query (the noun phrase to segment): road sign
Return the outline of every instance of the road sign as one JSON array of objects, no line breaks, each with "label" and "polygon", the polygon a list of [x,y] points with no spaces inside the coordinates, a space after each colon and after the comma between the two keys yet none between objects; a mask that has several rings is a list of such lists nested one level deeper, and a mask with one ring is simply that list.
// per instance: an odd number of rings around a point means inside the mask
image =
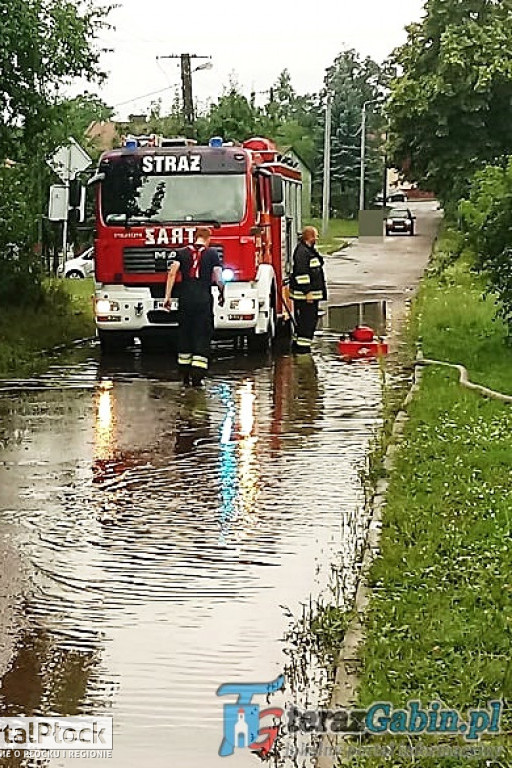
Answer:
[{"label": "road sign", "polygon": [[49,209],[48,218],[52,221],[64,221],[68,215],[68,188],[64,185],[54,185],[50,187]]},{"label": "road sign", "polygon": [[68,145],[59,147],[52,156],[47,161],[48,165],[53,169],[62,181],[66,183],[75,178],[77,174],[81,172],[90,166],[92,162],[91,158],[85,150],[70,136]]},{"label": "road sign", "polygon": [[[92,162],[92,160],[85,150],[70,136],[67,145],[59,147],[51,157],[47,159],[47,163],[55,172],[64,183],[64,195],[65,215],[60,215],[55,220],[63,220],[63,257],[65,260],[65,255],[67,251],[68,211],[69,207],[69,191],[70,181],[74,180],[78,174],[90,166]],[[60,193],[54,193],[56,197],[60,198]],[[55,210],[55,215],[60,214],[60,211]],[[50,208],[52,198],[50,196]]]}]

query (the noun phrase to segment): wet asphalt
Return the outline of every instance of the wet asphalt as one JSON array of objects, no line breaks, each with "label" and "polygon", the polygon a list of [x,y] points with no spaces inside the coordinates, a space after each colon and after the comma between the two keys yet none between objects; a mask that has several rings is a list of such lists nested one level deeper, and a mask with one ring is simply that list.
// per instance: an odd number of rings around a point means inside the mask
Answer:
[{"label": "wet asphalt", "polygon": [[[330,601],[335,583],[338,602],[349,604],[355,589],[368,520],[362,479],[371,440],[379,426],[383,373],[377,362],[343,363],[335,345],[340,331],[350,328],[354,317],[389,331],[425,265],[439,213],[422,205],[418,238],[394,238],[379,246],[357,245],[326,262],[332,295],[311,357],[294,357],[285,350],[258,359],[221,346],[215,350],[211,374],[203,391],[182,388],[172,355],[144,355],[138,349],[116,358],[102,358],[96,344],[89,344],[60,359],[36,380],[4,383],[0,396],[0,682],[0,716],[20,714],[105,714],[114,717],[114,751],[107,765],[115,768],[180,766],[208,768],[221,763],[222,705],[228,701],[215,695],[222,682],[271,680],[284,672],[287,686],[271,703],[311,705],[325,697],[326,669],[307,652],[294,627],[317,600]],[[77,766],[76,760],[60,757],[37,762],[0,758],[4,766]],[[237,750],[232,765],[256,765],[258,759],[246,750]],[[99,765],[99,760],[81,759],[80,766]],[[400,377],[390,356],[391,376]],[[275,764],[291,765],[280,755]]]}]

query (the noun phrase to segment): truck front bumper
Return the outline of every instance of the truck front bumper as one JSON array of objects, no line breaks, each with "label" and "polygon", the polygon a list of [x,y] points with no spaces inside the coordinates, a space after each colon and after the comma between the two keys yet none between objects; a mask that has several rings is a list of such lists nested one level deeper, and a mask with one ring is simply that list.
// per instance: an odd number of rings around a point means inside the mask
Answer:
[{"label": "truck front bumper", "polygon": [[97,287],[94,298],[94,308],[97,327],[102,330],[116,330],[136,333],[145,329],[153,327],[169,328],[178,327],[178,311],[167,312],[161,308],[164,299],[153,298],[149,288],[143,287],[113,286]]},{"label": "truck front bumper", "polygon": [[[97,327],[102,330],[116,330],[136,333],[150,328],[177,328],[179,321],[178,305],[171,311],[162,310],[163,298],[157,299],[151,296],[150,289],[145,287],[131,287],[111,285],[103,285],[96,288],[94,299],[94,308]],[[258,295],[257,287],[250,283],[233,283],[225,285],[225,301],[222,307],[218,305],[218,290],[212,287],[213,302],[214,330],[222,333],[251,331],[264,332],[267,326],[268,312]]]}]

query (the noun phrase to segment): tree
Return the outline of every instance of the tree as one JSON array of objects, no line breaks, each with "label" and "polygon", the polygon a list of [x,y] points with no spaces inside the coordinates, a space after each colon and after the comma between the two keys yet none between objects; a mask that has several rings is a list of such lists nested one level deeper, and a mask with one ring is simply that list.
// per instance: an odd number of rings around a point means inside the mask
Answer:
[{"label": "tree", "polygon": [[407,43],[395,51],[391,60],[401,74],[393,80],[388,110],[390,125],[390,147],[395,164],[404,168],[408,178],[437,193],[443,201],[455,201],[466,192],[474,172],[488,162],[494,162],[509,151],[512,138],[510,107],[512,96],[512,60],[504,52],[510,51],[512,44],[512,0],[427,0],[425,20],[408,27]]},{"label": "tree", "polygon": [[[361,59],[355,50],[350,49],[341,52],[327,70],[324,80],[326,93],[332,94],[331,161],[331,199],[333,207],[346,214],[354,214],[358,209],[359,182],[360,170],[361,115],[364,102],[373,101],[381,96],[387,83],[386,71],[370,58]],[[371,198],[380,186],[382,167],[382,148],[383,120],[376,109],[367,107],[367,146],[366,163],[367,199]],[[323,130],[321,139],[323,143]]]},{"label": "tree", "polygon": [[53,105],[58,101],[58,91],[78,77],[101,78],[99,63],[100,50],[94,45],[97,34],[104,24],[108,8],[98,9],[88,2],[65,0],[0,0],[0,16],[2,20],[2,45],[0,49],[0,69],[2,76],[0,91],[0,109],[3,119],[0,129],[0,157],[11,156],[15,159],[24,145],[33,145],[40,133],[50,127]]},{"label": "tree", "polygon": [[91,123],[111,120],[114,113],[114,109],[108,105],[99,97],[87,91],[71,99],[65,100],[55,105],[55,115],[60,118],[63,134],[72,136],[80,142]]},{"label": "tree", "polygon": [[259,109],[253,106],[240,91],[236,82],[232,80],[222,96],[211,106],[205,120],[198,121],[198,137],[201,143],[207,142],[210,137],[216,135],[222,136],[226,140],[242,141],[252,136],[267,132],[268,121]]},{"label": "tree", "polygon": [[320,115],[321,111],[318,95],[298,95],[293,87],[289,71],[285,68],[280,74],[270,90],[269,99],[264,109],[269,121],[268,134],[280,146],[285,147],[292,146],[312,169],[316,166],[320,133]]},{"label": "tree", "polygon": [[494,293],[498,302],[498,314],[506,323],[509,342],[512,342],[512,245],[510,235],[512,223],[512,156],[505,167],[489,165],[475,174],[471,184],[469,197],[459,203],[460,222],[467,241],[477,255],[476,265],[486,276],[490,291]]},{"label": "tree", "polygon": [[[133,115],[131,120],[122,124],[118,124],[121,133],[138,135],[139,134],[149,134],[153,133],[169,137],[174,136],[186,136],[189,128],[184,117],[180,94],[178,90],[176,89],[170,110],[168,114],[162,115],[161,100],[155,101],[150,105],[149,114],[147,117],[140,116],[136,120]],[[199,123],[203,120],[199,116],[194,125],[194,131],[197,133]]]},{"label": "tree", "polygon": [[318,120],[311,126],[306,126],[300,123],[298,119],[293,119],[285,122],[277,127],[271,136],[280,148],[292,147],[306,163],[310,169],[313,169],[317,160],[317,144],[316,139],[319,129]]},{"label": "tree", "polygon": [[298,97],[291,83],[291,76],[288,70],[284,69],[279,75],[269,92],[269,99],[265,107],[266,112],[269,118],[277,125],[293,119]]},{"label": "tree", "polygon": [[[36,279],[37,270],[33,269],[35,243],[40,239],[42,213],[47,201],[47,188],[50,177],[45,159],[62,140],[67,118],[73,114],[77,119],[77,102],[72,109],[59,96],[60,90],[78,77],[101,80],[102,74],[99,68],[100,51],[96,45],[97,35],[104,25],[109,8],[96,8],[87,0],[0,0],[0,16],[2,20],[2,44],[0,48],[0,109],[3,119],[0,125],[0,162],[10,159],[15,165],[4,170],[1,181],[3,188],[0,254],[4,260],[12,250],[10,242],[16,243],[16,269],[8,259],[4,264],[4,272],[11,267],[18,274],[22,265],[26,264],[25,273]],[[85,97],[91,107],[91,98]],[[18,296],[13,294],[12,299],[19,300]]]}]

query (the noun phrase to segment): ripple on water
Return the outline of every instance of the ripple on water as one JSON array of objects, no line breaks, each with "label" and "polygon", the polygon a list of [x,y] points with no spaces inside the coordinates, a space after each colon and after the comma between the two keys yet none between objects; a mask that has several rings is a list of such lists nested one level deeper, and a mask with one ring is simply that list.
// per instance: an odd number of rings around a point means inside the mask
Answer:
[{"label": "ripple on water", "polygon": [[[272,679],[284,666],[282,637],[300,606],[327,589],[333,562],[347,597],[354,591],[367,522],[360,479],[369,440],[379,420],[381,380],[377,365],[345,365],[324,348],[316,363],[285,356],[255,368],[248,360],[217,362],[205,392],[184,392],[167,369],[147,370],[137,357],[129,368],[108,372],[92,358],[58,371],[55,367],[35,382],[43,391],[26,393],[11,401],[9,412],[0,398],[6,438],[0,468],[5,507],[0,512],[14,527],[14,543],[23,553],[30,586],[23,592],[24,612],[33,634],[20,636],[10,675],[36,710],[51,702],[56,711],[113,711],[117,732],[113,766],[136,765],[142,733],[152,732],[151,765],[164,766],[170,728],[175,758],[191,768],[216,761],[222,703],[214,695],[219,683],[232,679]],[[192,756],[185,727],[193,717],[202,727]],[[23,677],[27,657],[33,660],[31,675]],[[58,694],[67,685],[67,698]],[[4,709],[16,704],[3,700]]]}]

